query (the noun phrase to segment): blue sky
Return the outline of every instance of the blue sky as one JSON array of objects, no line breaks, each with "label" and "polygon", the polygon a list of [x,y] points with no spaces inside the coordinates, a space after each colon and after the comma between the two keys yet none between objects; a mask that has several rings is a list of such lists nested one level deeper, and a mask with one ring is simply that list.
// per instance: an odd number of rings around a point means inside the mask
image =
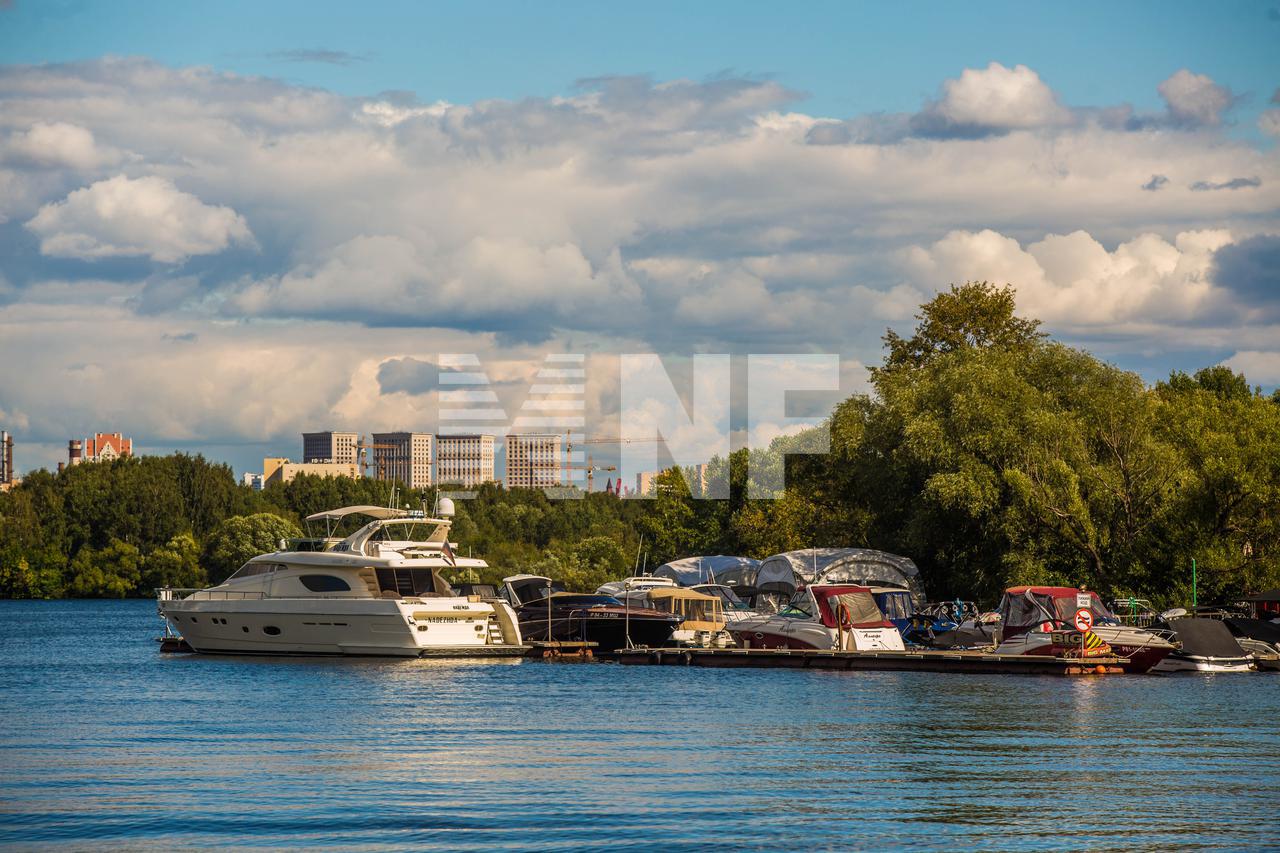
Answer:
[{"label": "blue sky", "polygon": [[[201,450],[249,471],[266,455],[297,455],[299,431],[435,429],[441,354],[474,354],[513,421],[548,353],[585,354],[587,432],[618,434],[622,353],[661,354],[689,403],[691,354],[838,354],[840,387],[827,401],[864,389],[886,328],[909,329],[918,306],[950,283],[979,278],[1015,286],[1022,313],[1041,318],[1050,334],[1154,380],[1222,362],[1268,389],[1280,384],[1280,3],[584,3],[171,3],[0,0],[0,363],[25,365],[0,381],[0,427],[16,435],[20,469],[55,465],[71,437],[122,430],[144,451]],[[746,429],[737,397],[728,423],[689,425],[677,456],[696,462],[727,428]],[[786,424],[763,423],[750,440],[764,443]],[[657,393],[656,418],[674,413]]]},{"label": "blue sky", "polygon": [[[231,0],[217,4],[82,0],[15,0],[0,23],[0,57],[11,63],[58,62],[113,54],[146,56],[174,66],[205,65],[246,74],[274,76],[351,95],[408,89],[426,101],[468,102],[570,93],[578,79],[617,74],[649,74],[660,80],[681,77],[697,79],[720,74],[767,75],[810,96],[799,105],[812,114],[841,117],[867,112],[912,110],[958,69],[995,62],[1030,65],[1069,102],[1084,105],[1128,101],[1144,109],[1159,104],[1153,85],[1184,66],[1208,75],[1246,97],[1241,116],[1257,115],[1275,88],[1280,39],[1280,2],[1089,2],[1073,3],[811,2],[800,4],[748,2],[415,2],[353,3]],[[283,59],[293,51],[332,51],[353,57],[348,64]]]}]

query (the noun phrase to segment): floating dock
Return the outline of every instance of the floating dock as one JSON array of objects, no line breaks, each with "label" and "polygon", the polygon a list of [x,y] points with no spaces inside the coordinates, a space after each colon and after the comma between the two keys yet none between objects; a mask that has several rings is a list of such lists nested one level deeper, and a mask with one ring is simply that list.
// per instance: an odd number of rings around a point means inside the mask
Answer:
[{"label": "floating dock", "polygon": [[995,654],[978,651],[837,651],[798,649],[720,649],[634,648],[620,650],[611,657],[619,663],[633,665],[678,665],[729,668],[802,668],[838,670],[918,671],[948,673],[1059,675],[1063,676],[1120,674],[1122,661],[1114,656],[1101,656],[1084,659],[1041,656]]},{"label": "floating dock", "polygon": [[531,649],[527,656],[536,659],[579,659],[588,660],[594,658],[598,643],[589,641],[531,641]]}]

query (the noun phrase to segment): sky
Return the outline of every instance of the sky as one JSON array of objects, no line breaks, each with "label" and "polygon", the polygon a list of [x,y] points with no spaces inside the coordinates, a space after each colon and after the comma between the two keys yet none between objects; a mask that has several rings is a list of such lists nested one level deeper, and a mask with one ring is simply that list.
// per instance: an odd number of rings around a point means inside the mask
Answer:
[{"label": "sky", "polygon": [[[725,433],[759,444],[865,386],[885,328],[909,329],[918,306],[950,283],[981,278],[1016,287],[1022,313],[1041,318],[1051,334],[1152,380],[1222,362],[1268,389],[1280,383],[1280,3],[972,4],[916,3],[248,3],[197,4],[0,1],[0,413],[0,428],[15,434],[18,470],[55,466],[71,437],[122,430],[142,452],[197,451],[249,471],[266,455],[297,456],[304,429],[433,430],[443,421],[494,428],[553,409],[562,395],[530,393],[557,353],[583,355],[584,388],[573,396],[586,433],[619,435],[622,402],[643,398],[647,416],[681,434],[672,457],[692,462],[722,448]],[[748,354],[795,355],[768,370],[798,389],[789,409],[747,406]],[[487,388],[470,391],[474,411],[440,395],[443,362],[472,357]],[[656,383],[646,397],[620,354],[659,354],[678,395]],[[733,392],[715,388],[720,367],[732,373]],[[734,354],[727,365],[694,354]],[[699,396],[716,416],[697,417]]]}]

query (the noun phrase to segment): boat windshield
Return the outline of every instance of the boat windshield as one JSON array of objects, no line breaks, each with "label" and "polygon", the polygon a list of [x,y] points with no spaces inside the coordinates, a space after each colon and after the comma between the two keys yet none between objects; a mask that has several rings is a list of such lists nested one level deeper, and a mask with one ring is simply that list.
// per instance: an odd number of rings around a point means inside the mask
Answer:
[{"label": "boat windshield", "polygon": [[875,601],[885,618],[892,620],[897,619],[910,619],[914,612],[914,608],[910,592],[905,590],[900,592],[895,591],[879,592],[872,593]]},{"label": "boat windshield", "polygon": [[[1094,617],[1094,624],[1107,624],[1118,623],[1117,619],[1101,600],[1096,593],[1090,592],[1091,610]],[[1054,600],[1054,607],[1051,611],[1060,619],[1068,623],[1073,621],[1078,606],[1074,597],[1059,597]]]},{"label": "boat windshield", "polygon": [[793,594],[790,600],[785,606],[778,610],[777,615],[798,618],[812,618],[814,614],[814,600],[807,590],[800,590]]},{"label": "boat windshield", "polygon": [[734,610],[745,610],[749,609],[748,605],[739,598],[730,588],[717,585],[702,585],[693,587],[695,591],[718,597],[722,602],[724,608]]}]

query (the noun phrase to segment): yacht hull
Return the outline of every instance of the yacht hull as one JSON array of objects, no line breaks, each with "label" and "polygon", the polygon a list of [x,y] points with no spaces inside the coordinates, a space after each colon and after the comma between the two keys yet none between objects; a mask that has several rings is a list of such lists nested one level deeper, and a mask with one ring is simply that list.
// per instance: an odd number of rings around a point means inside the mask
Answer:
[{"label": "yacht hull", "polygon": [[389,600],[324,599],[184,600],[161,602],[160,613],[195,652],[227,654],[393,656],[401,657],[522,655],[528,648],[519,642],[507,642],[492,606],[463,599]]}]

